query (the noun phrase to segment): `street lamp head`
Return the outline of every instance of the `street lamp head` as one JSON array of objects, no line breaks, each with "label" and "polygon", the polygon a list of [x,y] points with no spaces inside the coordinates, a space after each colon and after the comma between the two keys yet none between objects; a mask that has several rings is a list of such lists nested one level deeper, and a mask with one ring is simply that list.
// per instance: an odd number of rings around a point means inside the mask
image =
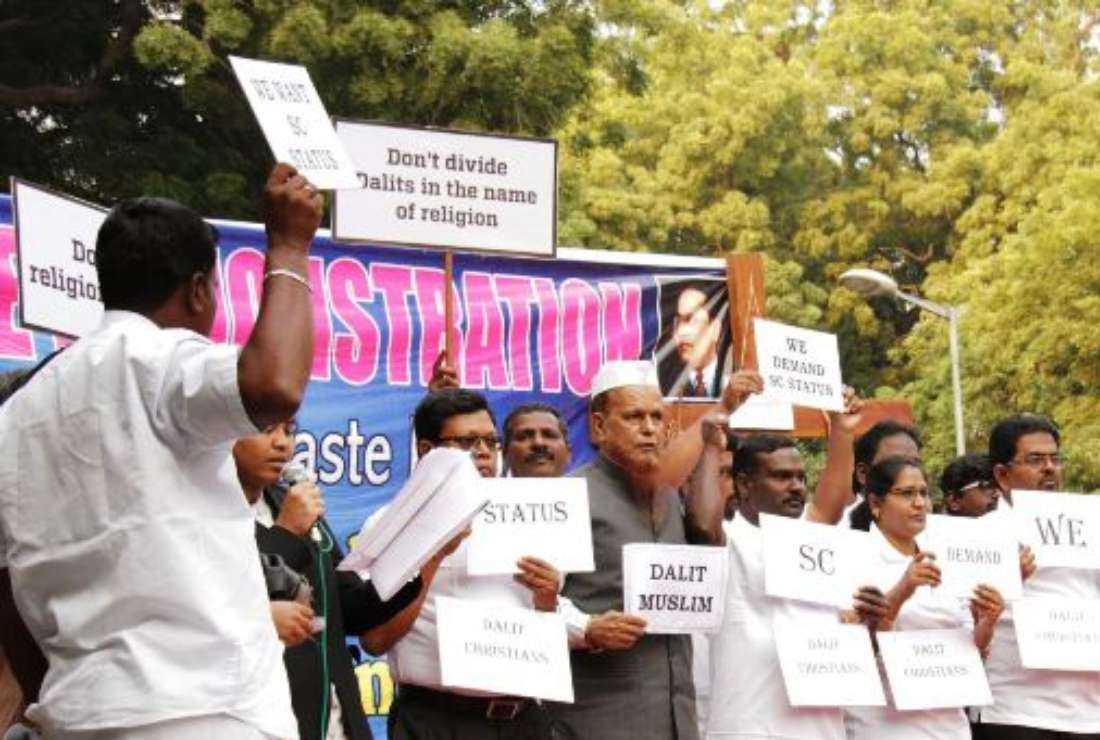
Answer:
[{"label": "street lamp head", "polygon": [[863,268],[855,268],[844,272],[839,278],[839,284],[865,297],[870,297],[882,295],[898,295],[899,287],[894,279],[887,275],[875,270]]}]

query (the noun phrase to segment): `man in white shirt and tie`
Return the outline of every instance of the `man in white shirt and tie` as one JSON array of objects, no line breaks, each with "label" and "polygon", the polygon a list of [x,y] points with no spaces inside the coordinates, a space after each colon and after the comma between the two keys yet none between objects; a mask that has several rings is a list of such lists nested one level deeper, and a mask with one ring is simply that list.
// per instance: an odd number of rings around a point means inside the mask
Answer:
[{"label": "man in white shirt and tie", "polygon": [[27,713],[53,739],[297,738],[281,650],[271,618],[254,538],[252,514],[241,493],[230,451],[234,440],[295,415],[311,371],[313,326],[307,254],[322,213],[323,199],[291,166],[277,165],[266,184],[268,250],[263,293],[254,330],[243,349],[207,340],[216,312],[216,232],[195,213],[175,202],[148,197],[122,202],[109,213],[97,236],[98,281],[106,312],[101,325],[52,360],[0,408],[0,566],[9,569],[15,603],[50,663],[38,701]]}]

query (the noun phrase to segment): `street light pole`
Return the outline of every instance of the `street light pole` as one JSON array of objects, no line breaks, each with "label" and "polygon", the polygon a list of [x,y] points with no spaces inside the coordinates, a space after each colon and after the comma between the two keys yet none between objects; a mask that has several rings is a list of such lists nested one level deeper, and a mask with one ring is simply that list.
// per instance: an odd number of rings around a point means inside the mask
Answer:
[{"label": "street light pole", "polygon": [[891,295],[948,321],[950,363],[952,376],[953,410],[957,455],[965,454],[965,434],[961,380],[961,368],[958,324],[963,311],[961,307],[942,305],[914,295],[901,291],[894,280],[885,274],[870,269],[852,269],[840,276],[841,284],[867,297],[878,295]]}]

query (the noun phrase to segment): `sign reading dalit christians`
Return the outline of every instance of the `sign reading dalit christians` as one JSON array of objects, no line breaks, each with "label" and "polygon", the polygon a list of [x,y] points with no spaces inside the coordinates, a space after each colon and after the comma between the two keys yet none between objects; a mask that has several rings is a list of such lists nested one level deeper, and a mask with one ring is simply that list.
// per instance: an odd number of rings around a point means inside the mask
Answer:
[{"label": "sign reading dalit christians", "polygon": [[623,546],[624,612],[646,618],[648,634],[712,633],[720,629],[724,612],[727,577],[728,555],[726,548],[686,545],[669,545],[645,543],[632,543]]},{"label": "sign reading dalit christians", "polygon": [[888,679],[895,708],[902,711],[989,705],[993,702],[984,667],[970,629],[943,630],[881,631],[877,633],[877,640]]},{"label": "sign reading dalit christians", "polygon": [[554,257],[556,238],[556,141],[500,136],[469,132],[425,129],[359,121],[337,120],[336,129],[354,163],[362,189],[336,194],[333,218],[333,235],[338,241],[356,240],[380,243],[449,247],[490,252],[507,252]]},{"label": "sign reading dalit christians", "polygon": [[1100,497],[1079,494],[1021,490],[1012,492],[1012,513],[1016,520],[1022,542],[1034,550],[1038,567],[1060,567],[1090,569],[1100,569]]},{"label": "sign reading dalit christians", "polygon": [[760,514],[760,526],[763,540],[765,591],[770,596],[850,608],[853,595],[862,584],[867,560],[867,533],[788,517]]},{"label": "sign reading dalit christians", "polygon": [[836,335],[790,326],[757,318],[753,321],[759,371],[764,381],[764,391],[761,397],[767,400],[832,411],[843,411],[843,391]]},{"label": "sign reading dalit christians", "polygon": [[526,555],[547,561],[561,573],[590,572],[595,569],[587,484],[584,478],[509,478],[482,479],[478,486],[480,494],[489,496],[489,503],[472,522],[472,533],[467,543],[467,570],[470,575],[488,575],[518,573],[517,560]]},{"label": "sign reading dalit christians", "polygon": [[1018,542],[1014,532],[1002,528],[990,527],[987,521],[965,517],[932,515],[928,517],[923,548],[934,553],[942,574],[942,580],[937,592],[945,595],[969,598],[978,585],[983,584],[996,588],[1006,600],[1014,600],[1023,595],[1019,564]]},{"label": "sign reading dalit christians", "polygon": [[83,336],[97,326],[103,314],[95,262],[95,246],[98,231],[106,216],[106,209],[52,192],[44,188],[13,178],[12,185],[16,226],[16,245],[19,268],[20,304],[22,324],[73,337]]},{"label": "sign reading dalit christians", "polygon": [[774,623],[776,646],[789,701],[792,706],[884,706],[885,698],[868,630],[864,625],[837,624],[835,613],[822,616],[820,610],[803,609],[776,616]]},{"label": "sign reading dalit christians", "polygon": [[229,60],[277,161],[291,164],[316,187],[326,190],[361,187],[354,168],[335,131],[307,70],[303,67],[230,56]]},{"label": "sign reading dalit christians", "polygon": [[1069,599],[1050,597],[1030,597],[1019,600],[1012,605],[1022,665],[1031,669],[1078,671],[1100,671],[1100,599]]},{"label": "sign reading dalit christians", "polygon": [[560,615],[484,602],[468,601],[439,596],[435,597],[441,677],[444,686],[572,703],[574,698],[565,622]]}]

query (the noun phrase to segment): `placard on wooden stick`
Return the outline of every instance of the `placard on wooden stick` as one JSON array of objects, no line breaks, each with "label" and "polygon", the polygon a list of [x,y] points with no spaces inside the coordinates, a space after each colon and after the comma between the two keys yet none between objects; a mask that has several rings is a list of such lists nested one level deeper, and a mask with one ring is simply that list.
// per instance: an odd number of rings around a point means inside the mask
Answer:
[{"label": "placard on wooden stick", "polygon": [[351,156],[364,189],[337,193],[333,213],[333,238],[338,241],[436,247],[553,257],[556,249],[556,174],[557,144],[554,140],[525,138],[337,119],[335,130]]}]

